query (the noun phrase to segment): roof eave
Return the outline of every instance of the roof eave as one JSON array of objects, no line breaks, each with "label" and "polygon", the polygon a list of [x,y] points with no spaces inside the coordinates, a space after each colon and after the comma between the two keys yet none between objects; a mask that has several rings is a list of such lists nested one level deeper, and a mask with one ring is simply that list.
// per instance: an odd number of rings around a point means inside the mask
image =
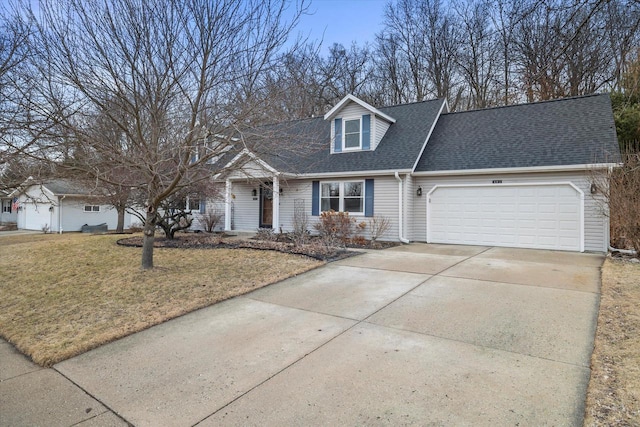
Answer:
[{"label": "roof eave", "polygon": [[337,104],[328,112],[324,116],[324,120],[330,120],[336,116],[345,104],[352,101],[371,112],[373,114],[391,123],[395,123],[397,121],[390,116],[382,112],[376,108],[354,96],[350,94],[348,94]]},{"label": "roof eave", "polygon": [[451,170],[427,171],[416,171],[411,174],[415,176],[440,176],[463,175],[503,174],[512,174],[532,172],[551,172],[580,171],[604,169],[619,167],[621,163],[595,163],[591,164],[556,165],[525,167],[501,168],[473,169]]}]

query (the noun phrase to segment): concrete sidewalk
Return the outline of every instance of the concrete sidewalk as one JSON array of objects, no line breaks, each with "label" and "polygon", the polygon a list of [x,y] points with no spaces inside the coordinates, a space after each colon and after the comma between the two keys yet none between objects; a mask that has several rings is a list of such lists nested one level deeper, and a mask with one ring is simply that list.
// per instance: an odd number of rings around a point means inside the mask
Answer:
[{"label": "concrete sidewalk", "polygon": [[240,297],[198,311],[115,342],[44,370],[30,363],[6,343],[0,343],[0,424],[13,425],[153,426],[166,425],[407,425],[581,425],[597,314],[602,255],[462,246],[412,244],[343,260]]}]

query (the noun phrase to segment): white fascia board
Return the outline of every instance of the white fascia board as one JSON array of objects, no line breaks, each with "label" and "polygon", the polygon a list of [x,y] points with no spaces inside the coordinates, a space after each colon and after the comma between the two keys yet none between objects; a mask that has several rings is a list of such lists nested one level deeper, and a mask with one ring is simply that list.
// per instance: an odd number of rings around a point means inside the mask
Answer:
[{"label": "white fascia board", "polygon": [[[256,161],[259,165],[268,171],[276,175],[281,173],[261,159],[256,155],[245,148],[237,155],[230,161],[224,166],[224,169],[228,169],[235,163],[244,155],[249,156],[252,160]],[[216,177],[219,175],[221,174],[217,174]]]},{"label": "white fascia board", "polygon": [[444,99],[436,117],[431,126],[419,154],[416,159],[412,168],[412,172],[415,170],[422,156],[432,134],[438,121],[441,114],[448,111],[448,105],[446,99]]},{"label": "white fascia board", "polygon": [[335,178],[346,177],[374,176],[389,175],[393,176],[396,172],[406,174],[411,173],[410,169],[399,170],[396,169],[392,170],[380,170],[337,172],[314,173],[296,174],[291,176],[298,179],[316,178],[335,177]]},{"label": "white fascia board", "polygon": [[444,97],[444,101],[445,107],[446,107],[444,112],[447,113],[451,112],[450,111],[450,110],[447,99],[445,98]]},{"label": "white fascia board", "polygon": [[337,104],[328,112],[324,116],[324,120],[329,120],[336,116],[339,111],[344,105],[350,101],[354,102],[368,110],[373,114],[391,123],[395,123],[397,121],[395,119],[389,116],[367,103],[352,95],[353,94],[348,94]]},{"label": "white fascia board", "polygon": [[530,173],[541,172],[562,172],[603,169],[607,169],[621,166],[617,163],[600,163],[596,164],[559,165],[551,166],[540,166],[530,167],[508,168],[471,169],[467,170],[453,170],[433,171],[413,172],[412,176],[441,176],[464,175],[508,174]]},{"label": "white fascia board", "polygon": [[26,191],[29,187],[33,185],[32,183],[35,179],[31,176],[29,176],[29,177],[10,193],[9,192],[8,197],[14,197],[19,196]]}]

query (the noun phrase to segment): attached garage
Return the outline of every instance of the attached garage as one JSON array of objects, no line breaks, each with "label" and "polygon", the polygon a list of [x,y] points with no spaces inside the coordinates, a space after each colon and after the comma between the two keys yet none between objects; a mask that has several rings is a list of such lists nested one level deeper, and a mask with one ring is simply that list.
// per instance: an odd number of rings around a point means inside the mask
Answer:
[{"label": "attached garage", "polygon": [[52,212],[50,211],[51,203],[27,202],[23,204],[24,214],[24,226],[19,228],[31,230],[43,230],[44,227],[51,228],[53,227],[52,220]]},{"label": "attached garage", "polygon": [[553,182],[549,183],[487,184],[465,185],[435,185],[427,195],[427,242],[434,243],[500,246],[511,247],[576,251],[584,251],[584,193],[571,182]]}]

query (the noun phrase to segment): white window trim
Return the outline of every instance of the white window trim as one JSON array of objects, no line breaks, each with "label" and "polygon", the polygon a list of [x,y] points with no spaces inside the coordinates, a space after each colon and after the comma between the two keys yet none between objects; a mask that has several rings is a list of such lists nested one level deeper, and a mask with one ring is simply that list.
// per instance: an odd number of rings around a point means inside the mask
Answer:
[{"label": "white window trim", "polygon": [[318,200],[320,213],[328,211],[322,211],[322,188],[323,184],[327,184],[338,183],[340,189],[339,204],[339,208],[338,212],[344,212],[344,198],[345,200],[344,191],[344,183],[361,183],[362,193],[360,197],[362,200],[362,212],[348,212],[349,215],[354,216],[364,216],[366,207],[365,208],[366,200],[365,193],[366,191],[365,180],[328,180],[326,181],[320,181],[320,185],[318,193],[319,201]]},{"label": "white window trim", "polygon": [[[187,196],[185,199],[185,210],[190,212],[195,211],[200,211],[200,206],[202,202],[202,201],[201,197],[193,197]],[[197,200],[198,202],[198,207],[194,209],[191,208],[191,202]]]},{"label": "white window trim", "polygon": [[[83,205],[83,212],[86,213],[98,213],[101,211],[100,206],[101,205]],[[98,210],[94,210],[93,208],[98,206]],[[88,207],[92,208],[89,210],[85,209]]]},{"label": "white window trim", "polygon": [[[342,134],[341,132],[342,139],[342,151],[362,151],[362,136],[363,132],[362,125],[362,116],[353,116],[351,117],[342,117]],[[359,143],[358,147],[352,147],[346,148],[346,121],[353,121],[358,119],[359,125]]]}]

